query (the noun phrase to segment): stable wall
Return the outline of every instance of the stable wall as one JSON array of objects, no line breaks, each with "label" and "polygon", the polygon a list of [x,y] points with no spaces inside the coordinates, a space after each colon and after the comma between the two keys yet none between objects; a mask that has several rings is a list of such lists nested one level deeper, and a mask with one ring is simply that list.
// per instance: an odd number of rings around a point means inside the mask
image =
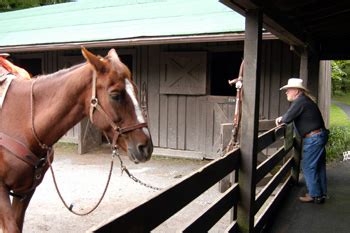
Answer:
[{"label": "stable wall", "polygon": [[[222,148],[220,137],[220,127],[222,123],[232,122],[234,113],[235,99],[235,91],[232,87],[232,95],[212,95],[213,89],[223,87],[222,91],[228,93],[223,88],[228,88],[227,79],[237,77],[240,63],[237,59],[233,60],[232,67],[236,67],[229,74],[221,73],[216,77],[212,70],[216,54],[232,52],[238,56],[243,52],[243,41],[238,42],[222,42],[141,46],[116,48],[122,59],[125,59],[132,71],[134,79],[139,88],[139,94],[147,93],[149,123],[153,141],[156,148],[155,153],[171,156],[185,156],[199,158],[214,158],[220,155],[218,151]],[[283,92],[279,91],[280,87],[287,83],[288,78],[299,76],[300,58],[290,50],[288,45],[278,40],[264,40],[262,48],[262,58],[260,113],[260,119],[273,119],[285,112],[289,105]],[[32,58],[42,59],[42,73],[50,73],[62,68],[68,67],[84,60],[79,50],[45,52],[13,54],[15,61],[24,63]],[[95,146],[101,143],[101,135],[92,129],[85,120],[68,132],[62,140],[79,144],[79,152],[83,153],[88,150],[88,146]],[[109,49],[90,49],[99,55],[105,55]]]}]

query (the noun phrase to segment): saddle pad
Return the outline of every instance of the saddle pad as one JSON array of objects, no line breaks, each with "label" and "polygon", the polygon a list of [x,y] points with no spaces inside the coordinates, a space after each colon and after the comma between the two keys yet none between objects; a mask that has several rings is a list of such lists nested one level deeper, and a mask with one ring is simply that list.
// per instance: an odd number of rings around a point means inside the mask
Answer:
[{"label": "saddle pad", "polygon": [[8,75],[1,76],[0,79],[0,109],[1,109],[6,96],[7,91],[13,79],[17,77],[11,74],[6,74]]}]

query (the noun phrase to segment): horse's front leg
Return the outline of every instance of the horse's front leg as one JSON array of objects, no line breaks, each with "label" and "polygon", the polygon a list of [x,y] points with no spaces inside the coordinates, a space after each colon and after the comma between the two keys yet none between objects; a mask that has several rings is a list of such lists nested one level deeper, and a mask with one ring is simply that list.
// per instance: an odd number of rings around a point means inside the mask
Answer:
[{"label": "horse's front leg", "polygon": [[1,205],[0,212],[0,226],[3,231],[3,233],[19,233],[20,229],[17,225],[13,211],[11,206],[11,202],[8,193],[8,191],[4,184],[0,181],[0,207]]},{"label": "horse's front leg", "polygon": [[21,232],[22,232],[25,214],[26,210],[35,191],[35,188],[34,190],[27,194],[24,199],[14,197],[12,201],[12,208],[17,225]]}]

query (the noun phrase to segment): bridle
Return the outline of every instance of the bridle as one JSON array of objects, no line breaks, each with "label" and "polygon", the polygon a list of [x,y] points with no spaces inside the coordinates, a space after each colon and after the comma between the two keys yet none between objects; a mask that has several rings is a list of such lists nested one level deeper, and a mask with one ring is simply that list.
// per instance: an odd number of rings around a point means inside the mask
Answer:
[{"label": "bridle", "polygon": [[[100,105],[96,94],[97,90],[96,84],[97,80],[97,76],[96,71],[93,71],[92,82],[92,95],[90,103],[90,120],[93,124],[93,115],[95,111],[95,109],[102,114],[102,115],[112,128],[114,131],[114,135],[112,141],[112,150],[117,149],[117,143],[119,136],[120,136],[126,133],[140,128],[147,127],[149,126],[146,122],[142,123],[139,123],[134,125],[121,128],[113,121],[103,109],[101,105]],[[108,141],[110,139],[107,137],[105,131],[104,133],[106,137]]]},{"label": "bridle", "polygon": [[[97,93],[97,76],[96,71],[93,71],[92,82],[92,94],[90,102],[90,109],[89,114],[90,120],[93,124],[93,115],[96,109],[105,119],[113,129],[114,133],[111,145],[112,145],[112,158],[108,177],[106,185],[102,194],[100,198],[96,204],[88,211],[83,213],[79,213],[73,210],[73,204],[68,205],[64,199],[58,187],[53,169],[52,170],[51,162],[49,157],[53,154],[52,146],[48,146],[40,140],[35,130],[34,123],[34,94],[33,90],[35,79],[32,83],[31,90],[31,110],[32,132],[34,137],[38,144],[42,149],[47,151],[47,155],[46,160],[49,166],[53,179],[56,190],[62,202],[67,209],[74,214],[81,216],[87,215],[94,211],[99,205],[104,197],[108,187],[113,169],[114,159],[115,156],[118,156],[121,164],[122,171],[126,171],[127,174],[136,181],[150,188],[159,189],[152,186],[145,184],[134,177],[130,173],[124,165],[119,155],[119,147],[117,143],[119,136],[137,129],[149,126],[146,122],[136,124],[131,126],[123,127],[118,126],[111,118],[102,107],[99,103],[96,93]],[[108,141],[109,139],[104,131],[104,133]]]}]

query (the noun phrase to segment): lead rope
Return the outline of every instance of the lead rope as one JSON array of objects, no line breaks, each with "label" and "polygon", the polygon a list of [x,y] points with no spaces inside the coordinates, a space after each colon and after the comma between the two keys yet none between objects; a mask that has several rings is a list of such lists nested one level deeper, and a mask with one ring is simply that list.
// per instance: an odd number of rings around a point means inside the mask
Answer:
[{"label": "lead rope", "polygon": [[52,150],[52,147],[49,146],[44,143],[42,143],[37,134],[35,130],[34,123],[34,115],[35,111],[34,106],[34,91],[33,93],[34,84],[36,81],[36,79],[32,82],[31,87],[31,99],[30,103],[31,111],[31,117],[32,129],[32,133],[35,139],[39,145],[43,150],[47,150],[48,151]]},{"label": "lead rope", "polygon": [[135,182],[141,184],[141,185],[154,190],[162,190],[161,188],[153,186],[142,181],[136,177],[131,173],[130,172],[124,164],[121,158],[119,153],[118,148],[116,148],[117,152],[116,154],[120,162],[121,173],[123,174],[124,170],[128,177],[130,178]]},{"label": "lead rope", "polygon": [[47,151],[46,160],[49,166],[52,176],[54,182],[55,188],[62,202],[67,209],[72,213],[76,215],[83,216],[85,216],[91,213],[99,206],[102,201],[104,197],[110,182],[111,176],[113,170],[114,158],[116,154],[115,155],[115,150],[112,151],[112,157],[109,174],[108,177],[104,190],[100,198],[93,208],[88,211],[84,213],[79,213],[73,210],[74,205],[72,204],[68,205],[65,201],[59,189],[53,169],[51,163],[50,158],[49,158],[53,150],[53,148],[41,142],[35,130],[34,123],[34,94],[33,89],[35,81],[35,79],[32,83],[31,88],[31,103],[30,101],[31,113],[32,132],[33,134],[35,139],[41,148]]},{"label": "lead rope", "polygon": [[[135,182],[141,184],[141,185],[151,189],[160,191],[163,188],[156,187],[143,182],[132,174],[123,163],[123,162],[118,153],[118,155],[117,153],[120,162],[121,172],[122,174],[125,170],[125,172],[128,176],[130,178]],[[142,114],[144,115],[146,122],[148,117],[147,110],[147,90],[146,83],[143,83],[141,91],[141,104]]]},{"label": "lead rope", "polygon": [[65,201],[58,187],[55,176],[50,160],[48,158],[48,162],[52,176],[56,190],[62,202],[67,209],[72,213],[79,216],[85,216],[93,212],[99,206],[103,199],[105,195],[109,185],[113,168],[115,154],[116,153],[112,152],[112,161],[111,159],[110,169],[106,185],[105,186],[104,190],[100,198],[93,208],[92,207],[89,211],[83,213],[79,213],[73,210],[74,205],[72,204],[68,205]]}]

